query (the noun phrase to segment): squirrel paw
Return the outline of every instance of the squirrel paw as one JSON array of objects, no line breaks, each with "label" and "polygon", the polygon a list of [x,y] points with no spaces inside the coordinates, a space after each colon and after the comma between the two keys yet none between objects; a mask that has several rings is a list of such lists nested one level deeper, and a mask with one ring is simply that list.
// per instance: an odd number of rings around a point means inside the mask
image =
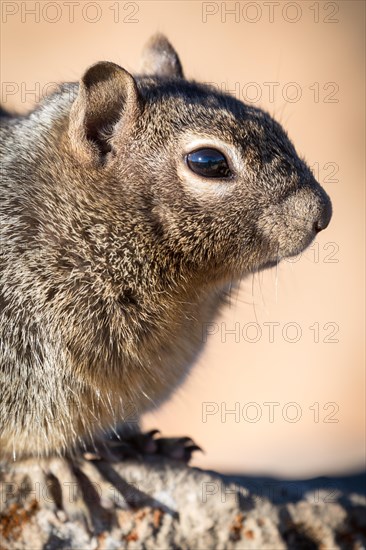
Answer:
[{"label": "squirrel paw", "polygon": [[84,453],[84,457],[90,460],[97,460],[104,459],[112,462],[119,461],[124,458],[132,458],[141,459],[158,456],[180,461],[186,464],[190,462],[193,452],[202,450],[191,438],[186,436],[182,437],[168,438],[156,437],[160,432],[155,429],[144,433],[140,432],[126,435],[113,434],[110,439],[103,439],[103,444],[99,447],[98,443],[95,451]]},{"label": "squirrel paw", "polygon": [[172,438],[154,437],[161,432],[155,429],[145,433],[139,433],[129,436],[128,441],[135,445],[143,455],[157,455],[172,459],[181,461],[188,464],[192,457],[193,451],[203,451],[191,438],[187,436]]}]

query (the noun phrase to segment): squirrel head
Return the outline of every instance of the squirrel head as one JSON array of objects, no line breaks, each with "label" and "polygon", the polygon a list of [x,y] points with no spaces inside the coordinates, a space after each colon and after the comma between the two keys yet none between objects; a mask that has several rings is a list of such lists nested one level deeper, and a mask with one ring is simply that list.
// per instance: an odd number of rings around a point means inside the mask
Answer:
[{"label": "squirrel head", "polygon": [[141,66],[141,74],[135,77],[114,63],[100,62],[89,68],[80,81],[78,93],[71,110],[68,134],[73,154],[81,165],[89,169],[107,190],[113,184],[113,200],[133,204],[138,220],[143,219],[147,231],[153,231],[158,242],[193,270],[202,270],[209,278],[214,276],[235,278],[274,264],[283,258],[300,253],[329,222],[331,217],[331,204],[327,195],[316,181],[309,167],[299,156],[283,128],[268,114],[212,87],[185,79],[178,55],[164,36],[158,35],[150,40],[144,51]]}]

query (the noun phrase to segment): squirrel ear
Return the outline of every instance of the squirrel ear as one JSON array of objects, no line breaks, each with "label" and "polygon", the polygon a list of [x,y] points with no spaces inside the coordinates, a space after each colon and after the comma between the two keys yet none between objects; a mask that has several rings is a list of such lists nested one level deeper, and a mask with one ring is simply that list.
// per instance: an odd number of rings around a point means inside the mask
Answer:
[{"label": "squirrel ear", "polygon": [[140,74],[167,77],[183,78],[184,76],[179,56],[171,44],[165,36],[161,34],[154,34],[144,47],[140,67]]},{"label": "squirrel ear", "polygon": [[106,154],[112,149],[111,140],[115,124],[123,119],[122,125],[126,124],[138,115],[141,105],[141,100],[135,80],[126,70],[111,62],[99,62],[87,69],[79,84],[78,94],[71,108],[69,126],[69,135],[73,147],[77,154],[82,160],[96,164],[104,163]]}]

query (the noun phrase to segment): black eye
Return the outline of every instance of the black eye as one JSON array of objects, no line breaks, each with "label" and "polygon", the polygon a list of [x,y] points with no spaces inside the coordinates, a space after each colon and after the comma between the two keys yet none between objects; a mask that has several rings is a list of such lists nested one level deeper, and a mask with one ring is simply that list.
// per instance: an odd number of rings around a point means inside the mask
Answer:
[{"label": "black eye", "polygon": [[218,150],[210,148],[203,148],[190,153],[186,156],[187,164],[192,171],[201,176],[208,178],[228,178],[232,175],[225,156]]}]

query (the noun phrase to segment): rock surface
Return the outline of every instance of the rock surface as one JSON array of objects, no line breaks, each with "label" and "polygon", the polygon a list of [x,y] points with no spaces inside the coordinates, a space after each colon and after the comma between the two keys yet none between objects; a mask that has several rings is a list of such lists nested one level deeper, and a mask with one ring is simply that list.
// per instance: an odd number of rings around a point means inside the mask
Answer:
[{"label": "rock surface", "polygon": [[116,463],[85,461],[75,467],[60,459],[54,459],[52,465],[42,466],[36,463],[22,463],[15,468],[3,465],[0,472],[0,550],[43,549],[51,550],[70,549],[86,550],[145,549],[264,549],[279,550],[283,548],[304,549],[349,549],[360,550],[366,548],[366,502],[363,476],[353,477],[354,487],[342,480],[326,478],[301,482],[285,482],[261,478],[231,477],[188,467],[172,461],[127,461]]}]

